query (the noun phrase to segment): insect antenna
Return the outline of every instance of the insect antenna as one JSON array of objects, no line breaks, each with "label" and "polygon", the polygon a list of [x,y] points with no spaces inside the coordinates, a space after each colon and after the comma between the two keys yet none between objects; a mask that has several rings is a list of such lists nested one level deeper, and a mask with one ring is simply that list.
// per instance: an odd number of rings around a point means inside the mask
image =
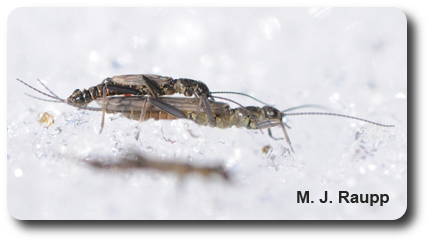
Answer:
[{"label": "insect antenna", "polygon": [[233,103],[241,107],[242,108],[246,109],[245,107],[240,104],[239,103],[227,98],[215,96],[211,96],[211,97],[219,99],[222,99]]},{"label": "insect antenna", "polygon": [[305,108],[316,108],[329,111],[331,111],[333,110],[325,106],[312,104],[305,104],[307,105],[302,105],[294,107],[289,108],[282,111],[281,112],[283,113],[294,110]]},{"label": "insect antenna", "polygon": [[[214,94],[233,94],[245,96],[249,98],[253,99],[258,102],[268,106],[272,106],[268,104],[250,95],[238,92],[224,91],[218,91],[216,92],[210,92],[211,97],[212,97],[216,98],[215,97],[211,95]],[[220,98],[219,96],[218,98]]]},{"label": "insect antenna", "polygon": [[[19,79],[17,79],[17,80],[25,85],[30,88],[46,96],[54,99],[59,101],[60,102],[65,102],[65,100],[60,98],[57,96],[56,95],[54,96],[47,94],[37,89],[23,81]],[[38,80],[38,81],[42,84],[40,80]],[[46,88],[45,84],[44,87]]]},{"label": "insect antenna", "polygon": [[309,115],[316,115],[335,116],[342,117],[352,119],[361,121],[379,126],[386,127],[395,127],[395,125],[387,125],[379,123],[378,123],[368,120],[352,116],[335,113],[321,112],[300,112],[298,113],[283,113],[283,117],[290,116]]},{"label": "insect antenna", "polygon": [[[282,111],[281,112],[283,113],[294,110],[305,108],[317,108],[329,111],[333,110],[329,108],[321,105],[309,104],[305,104],[307,105],[302,105],[294,107],[289,108]],[[287,128],[291,129],[291,128],[287,123],[283,123]]]},{"label": "insect antenna", "polygon": [[25,93],[24,94],[32,98],[40,100],[47,102],[62,103],[62,101],[56,100],[50,100],[41,98]]},{"label": "insect antenna", "polygon": [[41,100],[51,102],[55,102],[64,103],[79,109],[89,110],[92,111],[102,111],[102,109],[101,108],[89,107],[85,107],[79,106],[59,97],[54,93],[44,84],[39,80],[38,81],[53,95],[50,95],[42,91],[37,89],[23,81],[19,79],[17,79],[17,80],[25,85],[30,88],[42,94],[55,100],[56,101],[42,99],[37,97],[32,96],[27,94],[28,96]]}]

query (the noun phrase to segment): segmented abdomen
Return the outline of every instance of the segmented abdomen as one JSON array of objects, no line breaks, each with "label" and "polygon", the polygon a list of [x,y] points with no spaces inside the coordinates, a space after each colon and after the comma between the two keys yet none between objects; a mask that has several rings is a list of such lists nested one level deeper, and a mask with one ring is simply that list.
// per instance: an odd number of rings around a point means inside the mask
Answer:
[{"label": "segmented abdomen", "polygon": [[[142,121],[145,121],[151,119],[151,118],[155,120],[172,120],[177,119],[177,118],[163,111],[146,111],[145,115],[142,117]],[[136,120],[140,120],[141,118],[141,112],[139,111],[128,111],[124,112],[121,112],[122,116],[123,116],[129,119]],[[110,113],[109,111],[106,112]]]}]

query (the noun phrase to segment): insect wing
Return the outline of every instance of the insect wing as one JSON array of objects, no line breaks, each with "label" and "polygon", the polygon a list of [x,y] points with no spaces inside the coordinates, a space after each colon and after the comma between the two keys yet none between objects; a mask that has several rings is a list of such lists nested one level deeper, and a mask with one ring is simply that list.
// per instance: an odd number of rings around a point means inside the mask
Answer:
[{"label": "insect wing", "polygon": [[[208,101],[214,115],[221,117],[223,117],[230,114],[231,113],[231,109],[229,105],[226,103],[221,102],[217,102],[210,100],[206,100]],[[204,112],[203,110],[202,112]]]},{"label": "insect wing", "polygon": [[[134,97],[106,97],[106,110],[110,112],[114,112],[135,111],[140,111],[140,110],[144,104],[144,101],[148,98],[146,97],[132,96]],[[103,99],[97,99],[96,101],[98,105],[103,106]]]},{"label": "insect wing", "polygon": [[[144,103],[145,99],[148,99],[148,97],[133,96],[131,97],[106,97],[106,109],[110,112],[122,112],[129,111],[140,112]],[[158,100],[171,106],[173,106],[183,112],[195,112],[197,108],[198,104],[198,100],[191,98],[169,97],[160,97]],[[214,114],[218,116],[229,114],[230,108],[228,104],[220,102],[209,101],[210,105]],[[160,107],[155,106],[149,102],[147,102],[147,110],[156,112],[157,111],[161,111]],[[103,99],[97,99],[96,102],[101,106],[103,106]],[[202,107],[200,112],[205,112],[204,108]]]},{"label": "insect wing", "polygon": [[155,99],[151,97],[149,97],[149,102],[155,106],[159,108],[163,111],[174,116],[178,118],[188,118],[183,112],[174,106],[164,102],[158,99]]},{"label": "insect wing", "polygon": [[173,83],[173,79],[172,78],[167,76],[163,76],[151,74],[145,74],[145,78],[146,77],[150,79],[156,83],[160,86],[168,85]]},{"label": "insect wing", "polygon": [[[170,97],[162,97],[158,99],[170,105],[174,106],[180,110],[186,112],[196,112],[198,105],[199,100],[192,98]],[[230,110],[230,108],[228,104],[220,102],[209,101],[211,100],[208,101],[214,115],[221,116],[228,114],[229,114]],[[204,107],[201,107],[200,111],[201,113],[205,113],[206,112]]]},{"label": "insect wing", "polygon": [[171,77],[162,76],[151,74],[133,74],[129,75],[121,75],[112,77],[111,79],[114,83],[118,84],[136,86],[141,85],[145,85],[144,79],[143,75],[144,76],[149,79],[155,83],[159,86],[170,84],[173,80]]}]

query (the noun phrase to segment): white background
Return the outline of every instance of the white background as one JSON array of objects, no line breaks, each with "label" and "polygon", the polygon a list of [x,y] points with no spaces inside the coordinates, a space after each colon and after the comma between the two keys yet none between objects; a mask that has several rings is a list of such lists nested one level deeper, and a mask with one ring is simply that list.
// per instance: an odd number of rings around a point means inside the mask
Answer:
[{"label": "white background", "polygon": [[[9,17],[8,53],[21,53],[8,56],[8,163],[8,208],[13,216],[20,219],[397,219],[405,212],[407,199],[406,182],[406,19],[402,12],[393,8],[333,8],[239,8],[227,9],[211,8],[81,9],[28,8],[15,10]],[[396,124],[397,128],[384,128],[333,117],[293,117],[285,120],[293,127],[290,134],[296,154],[290,153],[284,141],[275,141],[259,132],[233,128],[223,130],[198,126],[188,121],[149,121],[139,124],[141,137],[135,142],[136,123],[116,116],[108,116],[105,130],[99,136],[100,112],[77,111],[72,107],[40,101],[23,96],[24,87],[14,77],[28,81],[43,77],[44,82],[61,97],[66,97],[76,88],[97,84],[106,76],[140,72],[201,79],[213,90],[231,90],[255,95],[280,109],[303,104],[322,104],[336,112],[359,116],[388,124]],[[100,172],[89,169],[78,160],[108,158],[118,161],[133,150],[164,162],[174,161],[199,166],[223,165],[232,176],[232,184],[224,184],[216,178],[189,177],[182,181],[175,174],[160,174],[152,171]],[[388,194],[391,202],[383,206],[338,203],[337,191],[365,194]],[[297,190],[309,191],[314,202],[328,191],[334,204],[297,204]],[[42,112],[53,113],[55,122],[48,130],[40,126],[36,117]],[[256,103],[240,97],[233,98],[244,105]],[[266,155],[260,151],[267,145],[272,148]],[[277,136],[283,135],[278,129],[273,129]]]},{"label": "white background", "polygon": [[[180,73],[179,72],[178,77],[180,76],[196,78],[203,80],[206,80],[210,78],[208,77],[214,77],[214,73],[216,73],[217,72],[212,71],[213,73],[210,73],[207,77],[202,74],[200,74],[196,77],[191,75],[185,71],[183,72],[185,73]],[[272,69],[268,66],[266,70],[265,68],[266,67],[258,67],[257,70],[259,69],[262,70],[263,75],[269,75],[269,76],[271,80],[272,75],[276,76],[280,76],[279,73],[277,74],[273,74],[272,70],[276,70],[276,72],[282,72],[283,71],[279,71],[279,68],[275,69]],[[242,70],[237,70],[235,67],[234,72],[234,73],[238,73],[240,74],[238,78],[245,76],[242,74],[249,75],[249,77],[254,77],[259,75],[258,73],[255,75],[247,73],[244,70],[245,68]],[[261,95],[262,93],[262,97],[260,96],[262,99],[269,97],[265,92],[269,92],[269,96],[271,91],[271,89],[265,90],[263,89]],[[280,101],[275,98],[272,99],[274,100],[268,100],[269,103],[274,103],[278,105],[279,108],[279,104],[285,102],[282,100]],[[234,86],[230,89],[235,90],[239,90],[245,92],[252,92],[250,91],[245,89],[248,87],[242,88],[244,87],[234,87]],[[338,78],[342,76],[342,74],[332,73],[326,74],[326,76]],[[310,102],[316,102],[322,98],[318,97],[318,95],[315,99],[315,97],[312,92],[312,96],[313,98],[314,96],[315,100],[310,100]],[[212,88],[215,85],[210,85],[211,89],[218,90],[220,89],[224,86]],[[293,139],[293,144],[296,143],[300,144],[300,141],[297,140],[298,135],[297,137]],[[363,110],[357,110],[357,113],[354,113],[354,115],[363,114]],[[330,64],[335,66],[339,66],[339,64],[333,64],[329,63],[325,65],[330,67]],[[293,130],[289,130],[292,131],[296,129],[297,129],[297,123],[293,125]],[[176,76],[177,71],[174,71],[175,75],[169,73],[171,72],[170,70],[168,75]],[[55,86],[50,84],[50,87],[52,87],[52,89],[57,90]],[[203,57],[203,61],[201,58],[199,62],[205,63],[205,59]],[[198,65],[190,64],[189,64],[190,67],[194,67]],[[287,63],[290,64],[285,66],[290,66],[295,64],[293,63]],[[292,103],[294,102],[287,102],[288,104],[295,105],[297,105]],[[61,93],[62,96],[67,95],[67,93]],[[315,50],[310,50],[311,53],[315,53]],[[293,137],[293,132],[290,132],[290,136]],[[262,87],[256,87],[258,90],[262,89]],[[329,122],[324,122],[322,125],[328,124]],[[261,134],[257,134],[253,136],[262,136]],[[308,77],[304,79],[312,79],[312,77]],[[334,141],[330,140],[326,142],[329,143]],[[63,90],[71,90],[69,89],[71,88],[66,88]],[[8,120],[10,119],[10,115],[8,113]],[[294,69],[297,70],[297,73],[300,73],[300,70]],[[40,77],[40,74],[36,74],[37,77]],[[304,84],[302,84],[306,87],[308,87],[308,85]],[[79,88],[77,87],[72,87],[71,89]],[[283,90],[287,89],[283,87],[282,92],[284,92]],[[222,76],[221,78],[217,78],[222,81]],[[287,101],[293,100],[294,97]],[[261,63],[265,63],[264,59]],[[266,76],[265,76],[264,80],[267,80]],[[328,97],[324,95],[320,97]],[[336,123],[340,126],[342,126],[338,124],[343,124],[341,123]],[[255,85],[250,86],[255,88]],[[271,26],[270,23],[270,19],[269,22],[269,26]],[[217,63],[213,61],[212,59],[212,63]],[[365,107],[364,110],[368,108],[369,107]],[[75,66],[71,66],[72,69]],[[75,73],[72,70],[71,73]],[[379,74],[373,74],[376,76]],[[355,85],[351,85],[352,88]],[[340,91],[344,93],[344,90]],[[354,97],[353,100],[357,100]],[[370,100],[369,103],[373,103]],[[350,124],[347,121],[346,124]],[[10,87],[9,86],[8,84],[8,90]],[[332,117],[331,119],[330,117],[330,122],[331,122]],[[385,118],[381,116],[380,118]],[[204,130],[205,132],[209,130]],[[300,60],[297,61],[300,63]],[[267,27],[267,23],[266,21],[266,25]],[[362,67],[360,68],[364,68],[366,67]],[[306,102],[309,100],[305,100]],[[378,112],[379,116],[380,112]],[[314,149],[316,148],[312,148],[310,149]],[[150,69],[148,72],[151,71]],[[368,115],[369,113],[365,114]],[[305,69],[305,67],[302,68]],[[294,79],[294,78],[295,77],[291,78]],[[356,78],[359,79],[359,77]],[[379,119],[379,118],[377,115],[378,119]],[[240,131],[241,130],[237,131],[240,132]],[[264,22],[263,25],[264,27]],[[210,62],[210,57],[209,60]],[[60,65],[62,64],[57,64]],[[176,65],[171,65],[174,66]],[[128,71],[123,71],[126,72]],[[116,73],[112,74],[113,75]],[[81,75],[84,76],[86,75]],[[9,95],[8,98],[9,100]],[[301,103],[303,102],[298,102]]]}]

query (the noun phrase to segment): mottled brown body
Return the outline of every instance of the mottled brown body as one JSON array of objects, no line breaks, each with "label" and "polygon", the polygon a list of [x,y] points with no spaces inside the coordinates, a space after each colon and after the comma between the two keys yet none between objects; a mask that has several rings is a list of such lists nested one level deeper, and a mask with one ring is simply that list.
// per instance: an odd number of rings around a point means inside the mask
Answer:
[{"label": "mottled brown body", "polygon": [[[243,107],[232,109],[228,104],[220,102],[209,101],[215,120],[215,127],[222,128],[230,128],[234,126],[239,127],[244,127],[248,129],[260,129],[256,125],[256,121],[260,122],[274,118],[266,116],[274,114],[266,114],[265,110],[262,108],[252,106],[241,108]],[[158,120],[166,119],[171,120],[177,118],[162,110],[160,108],[149,103],[146,104],[146,110],[145,115],[141,117],[141,109],[144,103],[147,98],[143,97],[108,97],[106,100],[106,113],[121,113],[121,115],[129,119],[146,121],[151,118]],[[191,98],[169,97],[159,97],[160,100],[180,110],[190,119],[195,120],[196,116],[198,101]],[[201,109],[201,113],[197,122],[199,125],[209,126],[209,120],[206,113],[205,114],[202,106]],[[98,98],[97,102],[101,105],[103,104],[103,100]],[[280,114],[276,119],[281,120]]]},{"label": "mottled brown body", "polygon": [[[129,95],[135,95],[140,96],[151,95],[155,97],[176,94],[182,94],[189,97],[195,94],[199,96],[210,97],[210,92],[207,86],[202,82],[190,79],[174,79],[170,77],[151,74],[133,74],[131,75],[124,75],[114,76],[111,78],[106,78],[101,84],[88,88],[90,89],[75,90],[71,96],[66,100],[71,103],[82,106],[85,106],[94,100],[103,97],[103,88],[106,87],[106,96]],[[147,84],[151,84],[149,88]]]},{"label": "mottled brown body", "polygon": [[[20,82],[34,90],[46,96],[63,103],[82,109],[97,111],[102,111],[103,117],[105,113],[120,113],[128,118],[143,121],[152,118],[159,120],[162,119],[171,119],[184,118],[192,119],[201,125],[208,125],[220,128],[229,128],[233,126],[240,127],[244,127],[248,129],[264,129],[268,127],[269,135],[274,138],[271,134],[270,128],[275,127],[281,127],[284,134],[284,137],[292,152],[294,152],[286,130],[287,125],[282,122],[282,118],[286,116],[301,115],[326,115],[348,118],[384,127],[394,127],[394,125],[385,125],[360,118],[341,114],[324,112],[310,112],[290,113],[282,112],[271,106],[258,107],[250,106],[231,109],[228,104],[202,99],[166,97],[162,97],[158,99],[150,96],[115,96],[99,98],[94,99],[104,108],[86,107],[73,102],[69,99],[65,100],[57,96],[45,85],[39,81],[52,95],[47,94],[35,88],[21,80],[17,79]],[[83,94],[79,91],[79,100],[83,103],[87,100],[95,98],[100,92],[100,86],[96,86]],[[124,85],[128,85],[128,81],[136,77],[136,75],[126,75]],[[182,81],[178,83],[178,89],[184,90],[182,85],[186,82]],[[125,88],[137,93],[138,91],[124,86]],[[204,107],[200,106],[203,100]],[[105,85],[103,89],[109,85]]]}]

